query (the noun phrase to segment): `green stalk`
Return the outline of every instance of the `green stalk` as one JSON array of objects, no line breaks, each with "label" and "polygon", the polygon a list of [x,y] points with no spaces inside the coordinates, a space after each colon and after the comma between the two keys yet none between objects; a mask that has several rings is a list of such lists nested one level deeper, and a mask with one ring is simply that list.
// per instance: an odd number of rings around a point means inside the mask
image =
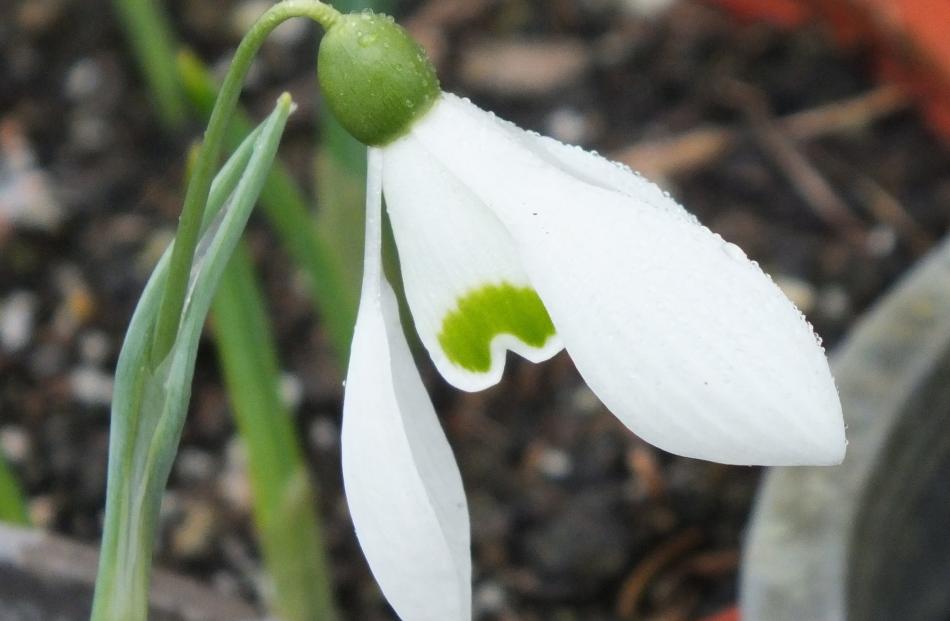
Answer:
[{"label": "green stalk", "polygon": [[248,469],[254,500],[254,517],[267,567],[272,581],[272,610],[284,621],[330,621],[335,618],[327,561],[314,501],[312,483],[299,448],[291,414],[280,399],[277,359],[263,301],[246,248],[242,244],[232,258],[219,287],[212,310],[212,322],[228,392],[248,458]]},{"label": "green stalk", "polygon": [[18,524],[27,525],[29,520],[25,502],[21,491],[5,460],[0,459],[0,521]]},{"label": "green stalk", "polygon": [[[341,228],[330,228],[335,234],[320,234],[310,212],[309,202],[284,166],[276,163],[261,192],[261,204],[278,237],[307,277],[314,303],[321,315],[325,328],[339,360],[341,369],[345,367],[356,314],[359,280],[353,281],[343,258],[351,258],[345,253],[336,253],[337,245],[331,241],[344,236]],[[185,92],[192,106],[201,114],[207,117],[213,108],[217,87],[211,75],[194,54],[184,50],[178,54],[178,69]],[[224,143],[230,148],[240,143],[252,125],[245,115],[238,111],[227,130]],[[361,218],[362,210],[357,206],[363,194],[360,185],[357,204],[347,203],[350,212]],[[335,186],[349,181],[328,177],[325,186]],[[361,264],[361,257],[355,258],[357,269]],[[357,222],[356,231],[361,233],[363,227]],[[356,247],[358,252],[362,242],[360,238]]]},{"label": "green stalk", "polygon": [[285,0],[267,10],[251,28],[240,43],[227,73],[211,116],[186,194],[169,268],[168,279],[163,290],[151,350],[150,363],[153,369],[164,360],[171,348],[177,332],[206,199],[228,125],[234,111],[244,78],[257,51],[270,32],[280,24],[293,17],[309,17],[328,29],[340,15],[333,8],[317,0]]},{"label": "green stalk", "polygon": [[174,57],[175,39],[167,17],[155,0],[114,0],[113,4],[134,53],[142,69],[162,121],[168,127],[179,129],[187,119],[187,112],[174,64],[169,60]]},{"label": "green stalk", "polygon": [[[362,252],[364,224],[363,196],[365,185],[366,147],[349,134],[324,105],[320,118],[320,144],[315,161],[316,191],[320,208],[317,220],[319,233],[327,247],[333,251],[334,256],[342,258],[342,275],[349,290],[359,292],[362,278]],[[385,0],[337,0],[334,4],[341,13],[349,13],[367,9],[389,14],[392,2]]]}]

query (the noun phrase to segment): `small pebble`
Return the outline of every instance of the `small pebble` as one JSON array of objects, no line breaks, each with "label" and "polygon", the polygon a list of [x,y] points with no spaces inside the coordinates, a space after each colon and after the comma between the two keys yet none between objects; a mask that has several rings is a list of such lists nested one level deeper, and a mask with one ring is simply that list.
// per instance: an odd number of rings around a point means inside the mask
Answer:
[{"label": "small pebble", "polygon": [[[236,39],[240,39],[253,25],[262,14],[274,4],[267,0],[248,0],[236,6],[231,13],[231,33]],[[285,46],[289,46],[303,39],[310,27],[308,21],[303,19],[294,19],[286,21],[275,28],[268,37],[267,42]]]},{"label": "small pebble", "polygon": [[83,58],[74,63],[67,72],[64,87],[66,96],[76,102],[87,100],[95,95],[102,85],[103,71],[99,63],[91,58]]},{"label": "small pebble", "polygon": [[583,144],[591,138],[591,124],[587,116],[573,108],[561,107],[552,112],[545,121],[546,133],[557,140],[570,144]]},{"label": "small pebble", "polygon": [[297,412],[303,400],[304,392],[303,385],[299,377],[292,373],[285,372],[280,375],[280,386],[279,386],[281,398],[283,403],[291,413]]},{"label": "small pebble", "polygon": [[649,18],[657,18],[670,9],[675,4],[677,0],[623,0],[622,7],[629,13],[637,16]]},{"label": "small pebble", "polygon": [[241,38],[254,24],[257,20],[273,3],[266,0],[247,0],[234,7],[231,11],[230,17],[231,35],[237,38]]},{"label": "small pebble", "polygon": [[0,430],[0,449],[7,460],[13,463],[23,463],[30,454],[32,443],[29,435],[21,426],[10,425]]},{"label": "small pebble", "polygon": [[79,348],[80,356],[85,363],[94,366],[99,366],[105,363],[107,358],[110,354],[111,348],[108,335],[104,332],[99,330],[90,330],[81,334],[79,338]]},{"label": "small pebble", "polygon": [[77,401],[86,406],[108,406],[111,402],[114,382],[112,375],[91,366],[83,365],[74,369],[69,377],[73,395]]},{"label": "small pebble", "polygon": [[835,321],[843,320],[846,316],[850,314],[852,306],[850,296],[846,290],[840,285],[829,285],[820,289],[816,304],[816,308],[819,313],[826,318]]},{"label": "small pebble", "polygon": [[14,353],[23,349],[31,340],[34,327],[37,302],[36,297],[33,293],[26,291],[16,291],[8,296],[0,307],[0,347],[8,353]]},{"label": "small pebble", "polygon": [[29,0],[31,1],[19,3],[17,15],[17,25],[30,35],[35,35],[45,33],[58,21],[62,14],[63,4],[62,0]]},{"label": "small pebble", "polygon": [[775,282],[786,296],[792,301],[799,310],[806,314],[810,313],[814,307],[816,299],[816,292],[814,286],[810,283],[794,276],[779,274],[774,277]]},{"label": "small pebble", "polygon": [[340,439],[340,430],[336,422],[327,416],[320,416],[315,419],[311,425],[309,436],[315,447],[322,450],[329,450],[338,447]]},{"label": "small pebble", "polygon": [[545,476],[551,479],[562,479],[570,475],[573,469],[573,463],[570,455],[561,450],[547,446],[540,454],[537,464],[538,470]]},{"label": "small pebble", "polygon": [[248,475],[246,452],[243,443],[238,438],[234,438],[227,444],[224,470],[218,478],[218,487],[219,493],[233,508],[244,511],[249,510],[252,503],[252,492]]},{"label": "small pebble", "polygon": [[52,182],[48,174],[37,166],[34,154],[19,123],[12,120],[0,119],[0,230],[6,222],[13,225],[44,232],[52,232],[58,228],[63,218],[63,210],[56,196]]},{"label": "small pebble", "polygon": [[592,63],[592,57],[586,44],[578,40],[562,38],[558,39],[504,41],[493,39],[475,44],[463,51],[459,72],[463,81],[471,88],[501,96],[527,98],[549,95],[574,83],[587,72]]},{"label": "small pebble", "polygon": [[190,447],[186,447],[180,450],[176,458],[175,467],[176,474],[186,483],[203,483],[213,479],[216,471],[215,458],[206,451]]},{"label": "small pebble", "polygon": [[112,127],[109,122],[99,116],[83,113],[79,113],[72,121],[69,126],[70,138],[71,143],[77,147],[80,152],[90,154],[101,152],[111,144],[113,136]]},{"label": "small pebble", "polygon": [[30,498],[27,505],[27,512],[29,516],[31,525],[36,528],[47,529],[53,525],[57,515],[57,506],[54,498],[50,495],[37,495]]},{"label": "small pebble", "polygon": [[96,303],[92,292],[78,268],[73,265],[66,265],[58,268],[55,273],[54,278],[61,297],[61,304],[57,307],[53,319],[54,332],[63,340],[71,340],[81,325],[90,320],[95,313]]},{"label": "small pebble", "polygon": [[587,415],[594,414],[602,408],[602,404],[590,388],[585,385],[579,385],[571,397],[572,406],[572,410],[578,413]]},{"label": "small pebble", "polygon": [[506,604],[507,598],[504,588],[499,584],[495,582],[488,582],[478,586],[473,595],[473,606],[476,616],[481,615],[496,614],[502,611]]},{"label": "small pebble", "polygon": [[171,536],[172,552],[179,557],[192,559],[203,556],[208,553],[212,546],[217,517],[211,505],[206,502],[197,500],[189,500],[182,505],[183,514],[181,522],[174,529]]},{"label": "small pebble", "polygon": [[865,240],[865,244],[868,251],[872,256],[879,257],[885,257],[893,253],[897,246],[898,239],[896,231],[892,227],[881,225],[873,228],[868,234]]}]

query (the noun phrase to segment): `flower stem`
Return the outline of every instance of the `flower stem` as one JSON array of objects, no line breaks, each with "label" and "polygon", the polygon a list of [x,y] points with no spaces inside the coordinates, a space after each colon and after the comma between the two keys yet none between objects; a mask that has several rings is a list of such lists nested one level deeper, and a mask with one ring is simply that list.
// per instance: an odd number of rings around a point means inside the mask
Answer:
[{"label": "flower stem", "polygon": [[229,121],[234,112],[245,76],[257,51],[271,31],[286,20],[295,17],[309,17],[329,30],[341,15],[332,7],[317,0],[285,0],[268,9],[251,28],[242,40],[235,54],[212,112],[187,190],[171,257],[168,278],[164,289],[153,336],[150,359],[151,367],[157,367],[169,352],[177,334],[203,213],[214,170],[216,166]]}]

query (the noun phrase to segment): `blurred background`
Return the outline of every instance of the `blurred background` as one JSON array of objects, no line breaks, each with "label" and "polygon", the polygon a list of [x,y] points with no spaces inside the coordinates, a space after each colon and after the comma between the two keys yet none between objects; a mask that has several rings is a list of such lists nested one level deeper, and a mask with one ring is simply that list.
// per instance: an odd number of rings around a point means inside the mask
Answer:
[{"label": "blurred background", "polygon": [[[932,34],[950,28],[950,11],[893,13],[895,7],[929,3],[839,0],[814,6],[805,0],[395,0],[385,5],[424,44],[438,67],[443,86],[520,125],[623,161],[661,184],[702,221],[763,265],[833,349],[858,316],[940,239],[950,222],[950,54]],[[6,517],[91,545],[101,536],[113,371],[126,326],[145,280],[172,235],[180,208],[187,150],[203,128],[199,106],[184,111],[155,97],[116,1],[0,0],[0,451],[25,502]],[[472,514],[475,617],[481,621],[593,621],[734,618],[741,540],[761,472],[672,457],[638,440],[603,408],[563,354],[540,367],[514,359],[501,385],[474,395],[448,388],[420,356],[424,376],[460,464]],[[358,550],[342,494],[339,447],[341,388],[340,329],[328,329],[323,306],[344,300],[317,300],[293,253],[259,214],[245,234],[276,344],[280,392],[312,480],[341,620],[393,620]],[[191,409],[161,514],[156,563],[264,612],[266,585],[254,523],[245,444],[238,435],[215,344],[210,337],[200,350]],[[267,41],[248,78],[243,104],[255,120],[268,113],[280,91],[289,90],[298,104],[279,156],[323,228],[320,233],[341,260],[342,281],[355,296],[362,232],[349,214],[360,214],[359,151],[345,145],[327,153],[335,128],[322,118],[315,69],[318,30],[301,20],[284,25]],[[219,78],[243,32],[269,4],[264,0],[172,0],[160,4],[176,37]],[[336,165],[357,176],[346,183]]]}]

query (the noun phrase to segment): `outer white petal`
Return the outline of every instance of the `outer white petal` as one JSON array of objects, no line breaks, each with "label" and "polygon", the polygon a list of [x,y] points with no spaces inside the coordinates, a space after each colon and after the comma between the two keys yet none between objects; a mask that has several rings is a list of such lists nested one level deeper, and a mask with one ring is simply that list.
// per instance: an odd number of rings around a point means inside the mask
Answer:
[{"label": "outer white petal", "polygon": [[447,94],[412,133],[439,161],[497,215],[515,240],[532,283],[540,294],[565,345],[588,384],[617,416],[643,438],[671,452],[727,463],[775,465],[840,462],[845,445],[840,405],[824,353],[805,319],[755,263],[682,211],[658,203],[659,191],[617,191],[617,181],[591,156],[566,164],[564,149],[552,162],[552,150],[539,145],[537,138],[504,124],[465,101]]},{"label": "outer white petal", "polygon": [[[342,436],[343,472],[347,500],[360,544],[382,591],[403,621],[471,621],[471,573],[467,506],[459,470],[412,359],[400,325],[396,300],[379,267],[379,184],[375,184],[375,213],[371,204],[367,217],[367,266],[347,378]],[[371,162],[379,155],[373,151]]]},{"label": "outer white petal", "polygon": [[[543,319],[552,331],[532,344],[521,341],[511,328],[521,320],[521,325],[530,320],[516,303],[507,304],[501,298],[492,310],[504,308],[506,313],[493,318],[487,313],[472,312],[471,320],[477,324],[496,321],[498,326],[481,325],[485,339],[475,338],[467,349],[484,349],[485,368],[463,365],[469,358],[453,357],[452,340],[445,341],[447,320],[464,312],[475,296],[489,288],[504,285],[521,290],[531,287],[513,240],[495,215],[451,175],[410,134],[384,149],[384,192],[398,250],[406,293],[417,331],[441,374],[456,387],[471,391],[483,389],[499,382],[504,368],[506,351],[511,350],[534,362],[545,361],[563,348],[546,314]],[[457,348],[468,344],[455,342]],[[505,320],[515,323],[505,327]],[[535,305],[543,313],[543,305]]]},{"label": "outer white petal", "polygon": [[552,138],[522,130],[516,126],[508,124],[514,139],[519,140],[528,139],[528,146],[534,148],[537,155],[546,159],[572,176],[593,185],[616,191],[655,208],[669,212],[672,216],[683,217],[695,221],[694,217],[659,187],[628,167],[576,146],[564,144]]}]

